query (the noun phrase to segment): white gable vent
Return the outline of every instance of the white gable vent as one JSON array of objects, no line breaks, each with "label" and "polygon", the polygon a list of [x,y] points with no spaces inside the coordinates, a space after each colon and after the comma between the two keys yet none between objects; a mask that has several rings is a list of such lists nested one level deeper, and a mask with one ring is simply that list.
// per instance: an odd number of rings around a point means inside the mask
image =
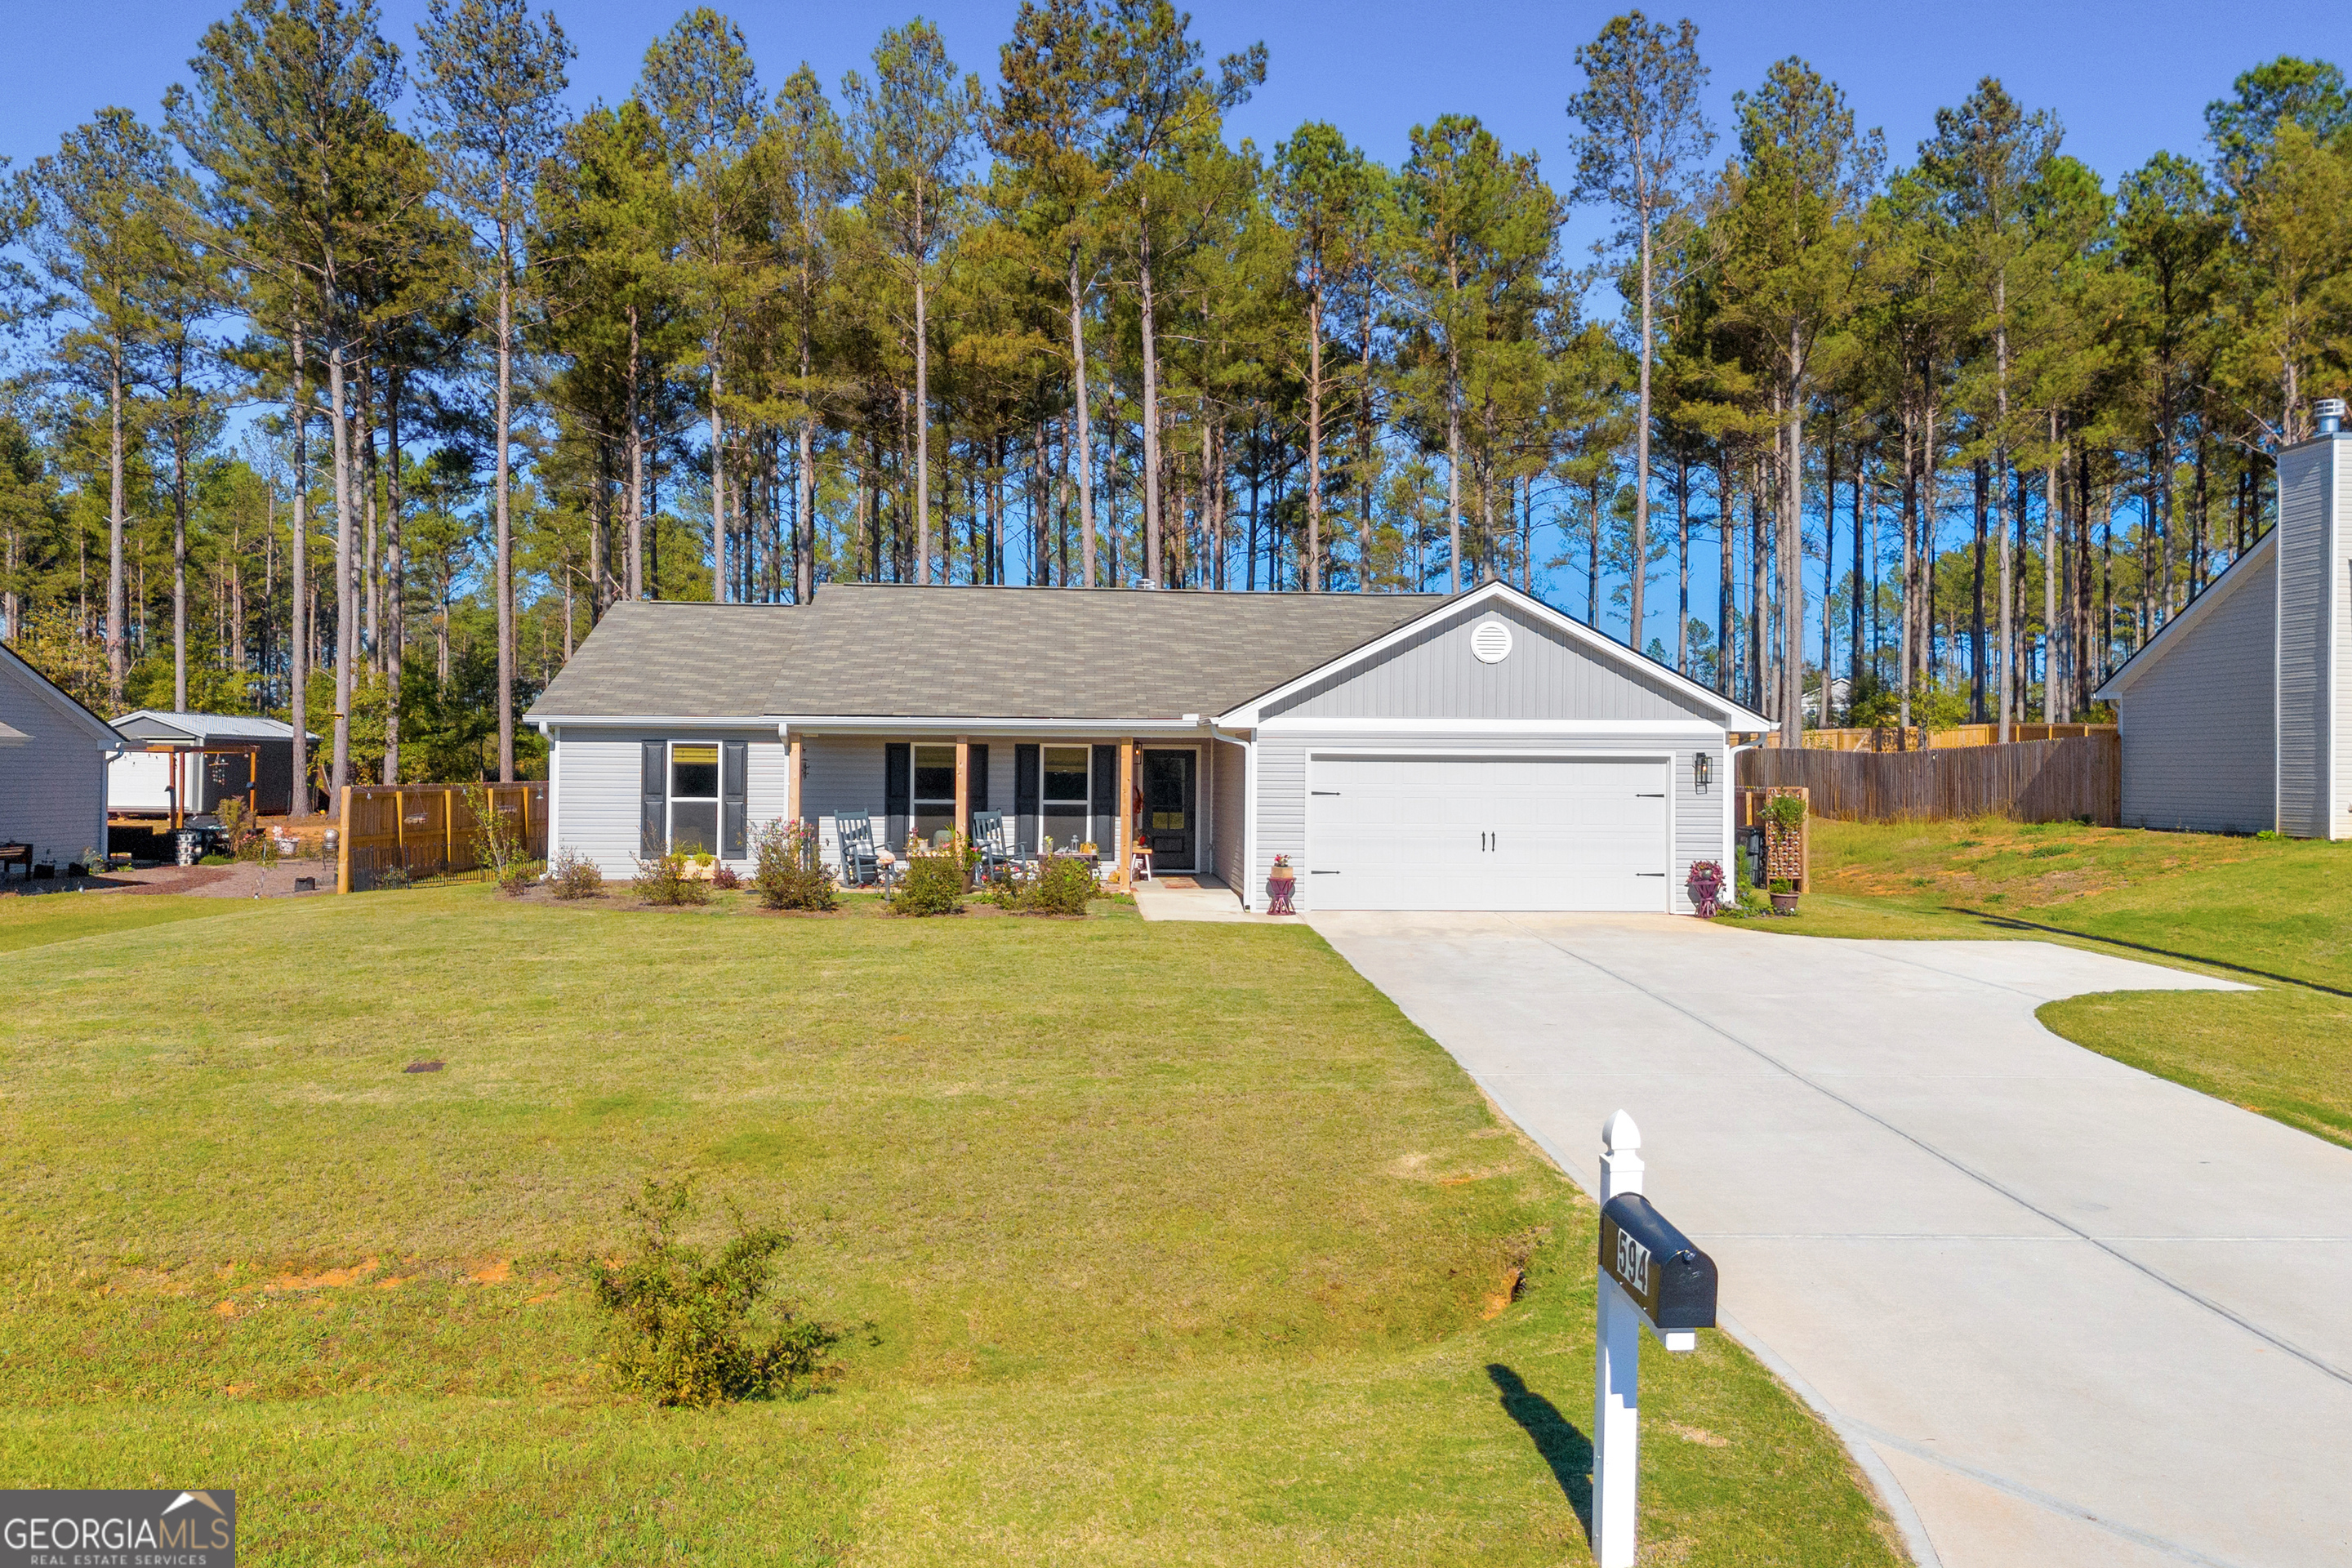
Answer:
[{"label": "white gable vent", "polygon": [[1480,662],[1491,665],[1499,663],[1508,656],[1513,645],[1512,632],[1507,622],[1491,617],[1483,621],[1475,628],[1471,640],[1471,649]]}]

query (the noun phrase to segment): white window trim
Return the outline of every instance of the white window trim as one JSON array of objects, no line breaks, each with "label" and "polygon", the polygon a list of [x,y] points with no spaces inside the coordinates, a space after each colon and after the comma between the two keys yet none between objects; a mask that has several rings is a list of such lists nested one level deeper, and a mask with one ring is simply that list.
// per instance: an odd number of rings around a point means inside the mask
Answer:
[{"label": "white window trim", "polygon": [[[666,760],[669,770],[666,790],[665,853],[677,853],[675,811],[680,801],[699,805],[708,801],[713,807],[713,843],[710,851],[716,860],[724,860],[724,781],[725,755],[723,741],[668,741]],[[715,795],[709,797],[679,795],[676,790],[677,748],[681,745],[710,746],[718,751]]]},{"label": "white window trim", "polygon": [[[1048,807],[1057,805],[1066,808],[1074,802],[1066,798],[1055,799],[1045,795],[1045,782],[1046,772],[1045,752],[1055,749],[1080,752],[1086,759],[1079,771],[1086,783],[1079,820],[1082,825],[1079,837],[1066,847],[1074,847],[1087,841],[1093,832],[1094,807],[1092,795],[1094,771],[1092,745],[1086,742],[1038,742],[1038,831],[1041,844],[1047,833]],[[1101,858],[1101,847],[1097,845],[1097,859]]]}]

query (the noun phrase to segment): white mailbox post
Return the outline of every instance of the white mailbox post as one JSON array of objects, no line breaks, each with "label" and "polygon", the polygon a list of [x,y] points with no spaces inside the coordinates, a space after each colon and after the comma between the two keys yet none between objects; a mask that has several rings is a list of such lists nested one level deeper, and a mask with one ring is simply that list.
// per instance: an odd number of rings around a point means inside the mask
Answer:
[{"label": "white mailbox post", "polygon": [[1642,1328],[1646,1325],[1670,1352],[1695,1350],[1697,1329],[1714,1324],[1717,1287],[1716,1265],[1653,1208],[1644,1195],[1639,1131],[1629,1113],[1620,1109],[1603,1126],[1600,1179],[1602,1211],[1598,1276],[1592,1533],[1598,1568],[1632,1568],[1635,1559],[1638,1447],[1638,1353]]}]

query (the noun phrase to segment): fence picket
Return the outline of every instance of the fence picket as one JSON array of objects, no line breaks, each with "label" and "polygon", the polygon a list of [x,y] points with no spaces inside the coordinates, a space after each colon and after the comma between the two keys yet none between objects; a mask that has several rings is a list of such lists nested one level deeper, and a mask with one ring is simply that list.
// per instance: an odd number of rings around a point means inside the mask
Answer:
[{"label": "fence picket", "polygon": [[2088,820],[2106,826],[2119,824],[2121,745],[2115,731],[2094,731],[2086,735],[1902,752],[1853,751],[1758,749],[1739,753],[1740,787],[1801,786],[1809,791],[1812,812],[1832,818],[1876,822],[2002,816],[2021,821]]}]

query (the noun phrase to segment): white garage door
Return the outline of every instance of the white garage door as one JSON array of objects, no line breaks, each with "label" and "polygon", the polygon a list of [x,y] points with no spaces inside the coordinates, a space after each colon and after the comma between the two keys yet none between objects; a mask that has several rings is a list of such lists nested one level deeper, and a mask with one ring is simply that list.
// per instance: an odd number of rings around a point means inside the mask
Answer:
[{"label": "white garage door", "polygon": [[1305,889],[1312,910],[1661,910],[1667,908],[1670,860],[1669,763],[1655,759],[1512,759],[1390,756],[1310,761]]}]

